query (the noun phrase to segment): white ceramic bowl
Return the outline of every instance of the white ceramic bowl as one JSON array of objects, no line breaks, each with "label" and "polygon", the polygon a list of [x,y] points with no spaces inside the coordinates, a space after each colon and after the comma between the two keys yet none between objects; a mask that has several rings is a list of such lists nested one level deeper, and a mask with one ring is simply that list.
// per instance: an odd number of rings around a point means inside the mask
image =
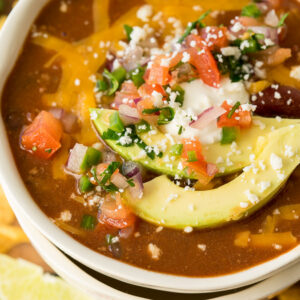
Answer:
[{"label": "white ceramic bowl", "polygon": [[[232,289],[254,283],[271,276],[283,269],[296,262],[300,256],[300,246],[299,246],[275,259],[243,271],[228,275],[211,278],[193,278],[169,275],[153,272],[138,268],[104,256],[89,249],[76,241],[53,224],[39,208],[35,203],[28,192],[17,170],[9,145],[2,118],[0,118],[0,141],[1,145],[0,160],[0,181],[9,200],[13,207],[17,207],[34,225],[41,232],[53,243],[69,255],[87,266],[108,276],[130,283],[146,287],[170,291],[190,293],[203,292],[208,292]],[[16,61],[28,32],[32,23],[48,0],[20,0],[8,18],[0,34],[0,96],[2,93],[3,87]]]},{"label": "white ceramic bowl", "polygon": [[[153,298],[158,299],[166,299],[165,293],[157,293],[157,297],[154,296],[152,291],[144,289],[141,291],[130,294],[119,291],[122,290],[118,285],[118,290],[100,282],[100,281],[88,274],[68,258],[39,232],[26,217],[23,212],[15,208],[15,212],[19,222],[30,239],[33,245],[43,258],[57,273],[71,284],[90,294],[97,299],[105,300],[108,299],[122,300],[120,299],[136,300],[149,299]],[[217,300],[236,300],[245,299],[249,300],[254,299],[264,299],[279,292],[297,282],[300,278],[300,262],[289,268],[261,282],[241,290],[237,292],[235,291],[222,296],[218,295],[221,293],[214,293],[210,295],[206,294],[197,295],[198,300],[204,299]],[[185,299],[189,300],[189,295],[185,295]],[[126,285],[124,289],[129,289]],[[174,298],[173,293],[170,297]],[[142,291],[143,295],[139,295]]]}]

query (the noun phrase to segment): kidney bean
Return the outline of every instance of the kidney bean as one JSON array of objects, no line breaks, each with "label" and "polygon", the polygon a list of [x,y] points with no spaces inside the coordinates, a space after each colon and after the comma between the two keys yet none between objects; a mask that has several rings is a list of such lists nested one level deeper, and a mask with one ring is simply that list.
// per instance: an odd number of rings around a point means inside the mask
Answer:
[{"label": "kidney bean", "polygon": [[255,113],[262,116],[271,117],[279,116],[281,117],[296,118],[300,118],[300,90],[292,87],[277,84],[273,84],[257,94],[251,96],[251,103],[257,106]]}]

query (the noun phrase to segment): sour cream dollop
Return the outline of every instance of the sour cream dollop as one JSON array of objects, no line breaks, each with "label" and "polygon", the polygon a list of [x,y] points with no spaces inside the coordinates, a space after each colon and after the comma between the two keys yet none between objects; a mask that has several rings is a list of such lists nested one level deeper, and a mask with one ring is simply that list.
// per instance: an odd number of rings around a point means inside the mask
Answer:
[{"label": "sour cream dollop", "polygon": [[[195,138],[199,139],[202,144],[211,144],[221,140],[221,129],[217,127],[217,121],[214,121],[206,127],[202,129],[196,129],[189,126],[190,122],[197,119],[197,116],[205,110],[213,106],[220,106],[226,99],[229,104],[233,105],[238,101],[242,104],[249,103],[249,95],[245,88],[244,84],[241,82],[233,82],[228,78],[224,78],[221,82],[220,88],[214,88],[204,84],[201,79],[195,80],[189,83],[188,82],[181,84],[181,86],[185,92],[184,102],[182,107],[178,107],[177,103],[169,104],[174,106],[175,110],[175,115],[173,120],[162,128],[163,131],[179,139],[184,138],[188,138],[190,139]],[[178,134],[181,127],[182,129],[182,134]]]}]

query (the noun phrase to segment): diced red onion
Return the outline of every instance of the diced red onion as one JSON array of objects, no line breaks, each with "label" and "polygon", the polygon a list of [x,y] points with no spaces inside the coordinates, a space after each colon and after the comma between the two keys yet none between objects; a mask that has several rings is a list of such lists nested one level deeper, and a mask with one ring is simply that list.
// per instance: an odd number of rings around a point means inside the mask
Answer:
[{"label": "diced red onion", "polygon": [[81,168],[82,163],[87,151],[88,147],[78,143],[76,143],[74,147],[70,151],[70,152],[66,167],[70,172],[80,174],[81,172]]},{"label": "diced red onion", "polygon": [[140,167],[137,163],[131,161],[127,161],[123,163],[122,168],[122,172],[126,177],[130,178],[136,175],[141,172]]},{"label": "diced red onion", "polygon": [[207,166],[207,172],[208,176],[211,176],[209,177],[216,175],[218,173],[218,169],[216,165],[211,163],[208,163]]},{"label": "diced red onion", "polygon": [[72,113],[68,112],[61,108],[52,108],[48,111],[57,119],[60,120],[63,126],[64,131],[67,133],[71,133],[75,131],[77,127],[77,116]]},{"label": "diced red onion", "polygon": [[269,11],[266,16],[264,20],[266,24],[266,25],[274,27],[278,27],[277,26],[279,22],[278,16],[277,15],[274,9],[273,9]]},{"label": "diced red onion", "polygon": [[124,125],[135,124],[139,122],[140,121],[140,117],[138,112],[136,108],[131,107],[128,105],[123,104],[119,106],[119,113],[120,117],[124,124]]},{"label": "diced red onion", "polygon": [[134,226],[131,226],[126,228],[120,229],[119,234],[120,237],[124,239],[126,239],[132,235],[134,231]]},{"label": "diced red onion", "polygon": [[278,37],[277,28],[274,28],[266,26],[250,26],[247,28],[255,33],[262,34],[263,34],[265,38],[267,38],[271,40],[276,44],[278,43]]},{"label": "diced red onion", "polygon": [[105,163],[109,163],[114,162],[117,160],[116,154],[114,152],[110,151],[104,151],[102,154],[103,158],[103,162]]},{"label": "diced red onion", "polygon": [[124,189],[128,187],[129,183],[128,185],[127,180],[122,174],[118,173],[116,174],[114,174],[111,178],[111,182],[115,185],[120,189]]},{"label": "diced red onion", "polygon": [[189,125],[190,125],[190,127],[197,129],[201,129],[205,127],[211,122],[215,120],[226,112],[226,110],[221,107],[216,106],[212,106],[214,107],[211,107],[202,112],[198,117],[196,121],[192,121]]},{"label": "diced red onion", "polygon": [[142,180],[142,177],[140,173],[139,173],[132,177],[134,185],[133,187],[129,186],[128,188],[132,198],[137,200],[142,198],[143,194],[144,188]]},{"label": "diced red onion", "polygon": [[139,98],[137,98],[133,100],[135,104],[139,103],[142,99],[140,96]]}]

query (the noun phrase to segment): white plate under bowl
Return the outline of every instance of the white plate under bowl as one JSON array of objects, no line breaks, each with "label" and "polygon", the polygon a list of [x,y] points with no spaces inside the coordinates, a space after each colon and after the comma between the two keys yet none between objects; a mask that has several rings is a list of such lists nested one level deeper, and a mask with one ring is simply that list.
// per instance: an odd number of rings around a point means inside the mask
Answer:
[{"label": "white plate under bowl", "polygon": [[[78,242],[54,225],[38,207],[27,190],[17,170],[13,156],[11,152],[3,121],[0,117],[0,143],[1,147],[0,158],[0,181],[11,205],[20,209],[34,225],[41,232],[54,244],[70,256],[92,269],[114,278],[128,283],[150,288],[176,292],[194,293],[205,292],[213,292],[232,289],[254,283],[271,276],[292,264],[296,263],[300,256],[300,245],[290,251],[278,257],[267,262],[240,272],[223,276],[219,276],[211,278],[191,278],[187,277],[170,275],[144,270],[104,256],[86,247]],[[2,94],[3,88],[6,81],[15,64],[31,25],[44,5],[49,1],[47,0],[20,0],[12,11],[0,33],[0,95]]]},{"label": "white plate under bowl", "polygon": [[[86,268],[81,268],[72,261],[62,252],[43,236],[33,225],[20,210],[16,208],[15,211],[19,222],[26,233],[29,237],[33,245],[43,258],[52,268],[59,275],[75,287],[79,288],[98,300],[113,299],[117,300],[126,299],[131,300],[146,299],[174,299],[182,299],[183,294],[174,294],[157,291],[155,293],[151,290],[144,288],[129,286],[121,282],[112,282],[108,281],[108,285],[103,284],[96,275],[90,274],[84,270]],[[239,291],[228,291],[225,296],[221,293],[184,295],[185,300],[195,299],[200,300],[206,299],[215,300],[238,300],[242,299],[253,300],[264,299],[279,292],[300,280],[300,262],[274,276],[267,279],[261,282],[245,288]],[[122,292],[123,291],[128,291],[128,293]]]}]

